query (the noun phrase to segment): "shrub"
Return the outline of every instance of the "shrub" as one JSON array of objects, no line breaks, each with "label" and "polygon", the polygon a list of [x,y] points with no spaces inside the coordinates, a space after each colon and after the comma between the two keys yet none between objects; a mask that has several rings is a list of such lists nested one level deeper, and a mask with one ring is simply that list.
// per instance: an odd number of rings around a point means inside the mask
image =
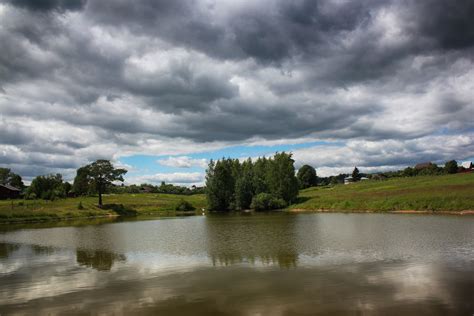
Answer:
[{"label": "shrub", "polygon": [[276,198],[270,194],[266,193],[261,193],[253,197],[251,205],[251,208],[256,210],[257,211],[270,210],[275,209],[279,209],[283,208],[287,206],[286,202],[282,199],[278,198]]},{"label": "shrub", "polygon": [[29,192],[26,196],[26,199],[32,200],[37,199],[37,195],[33,192],[30,193]]},{"label": "shrub", "polygon": [[195,209],[195,207],[189,202],[182,199],[182,200],[179,201],[175,208],[176,211],[186,212],[187,211],[194,211]]}]

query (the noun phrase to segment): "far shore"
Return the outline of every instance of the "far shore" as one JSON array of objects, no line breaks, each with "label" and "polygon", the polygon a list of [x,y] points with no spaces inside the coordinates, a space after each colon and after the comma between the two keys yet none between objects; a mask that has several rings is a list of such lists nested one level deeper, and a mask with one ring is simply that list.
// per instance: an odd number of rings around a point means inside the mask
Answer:
[{"label": "far shore", "polygon": [[[395,178],[382,181],[364,181],[347,185],[323,186],[312,187],[301,191],[295,203],[283,210],[290,213],[356,213],[401,214],[454,215],[474,215],[474,173],[437,176],[422,176],[406,178]],[[127,217],[144,215],[151,216],[174,216],[196,214],[202,214],[207,207],[205,194],[184,195],[149,193],[134,194],[124,193],[112,195],[104,195],[104,208],[97,207],[97,197],[92,196],[60,199],[55,201],[37,200],[0,200],[0,223],[42,222],[55,221],[83,218],[95,218],[120,216]],[[183,200],[192,205],[195,210],[189,213],[181,214],[178,207]]]},{"label": "far shore", "polygon": [[[89,220],[109,218],[117,218],[121,217],[126,218],[130,218],[151,217],[176,216],[176,217],[193,215],[197,216],[201,216],[206,214],[191,212],[152,212],[148,213],[143,213],[133,216],[122,215],[109,213],[109,214],[90,216],[60,217],[47,217],[39,219],[33,217],[31,218],[16,218],[8,220],[4,220],[0,219],[0,225],[13,224],[28,224],[54,222],[65,222],[81,220]],[[343,210],[321,209],[288,209],[286,210],[278,210],[278,212],[284,211],[283,212],[302,214],[305,213],[328,213],[351,214],[359,214],[363,213],[368,214],[409,214],[442,215],[456,215],[461,216],[468,215],[474,215],[474,210],[450,211],[409,210],[384,211],[366,210]],[[251,213],[262,213],[277,212],[275,209],[274,211],[260,212],[251,211]],[[233,212],[237,214],[242,212]]]},{"label": "far shore", "polygon": [[441,210],[440,211],[430,210],[401,210],[387,211],[365,210],[344,210],[322,209],[304,209],[299,208],[295,209],[291,209],[287,212],[296,213],[366,213],[389,214],[419,214],[442,215],[474,215],[474,210],[449,211],[445,211]]}]

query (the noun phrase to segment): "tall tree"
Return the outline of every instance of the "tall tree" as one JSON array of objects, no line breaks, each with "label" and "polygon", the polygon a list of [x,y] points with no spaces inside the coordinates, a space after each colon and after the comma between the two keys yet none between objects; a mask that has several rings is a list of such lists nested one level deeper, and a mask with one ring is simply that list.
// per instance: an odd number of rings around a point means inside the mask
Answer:
[{"label": "tall tree", "polygon": [[447,162],[446,163],[444,168],[446,173],[453,174],[457,173],[458,169],[458,165],[456,160],[452,160]]},{"label": "tall tree", "polygon": [[253,168],[253,176],[252,183],[253,181],[254,194],[265,193],[263,192],[268,192],[267,171],[269,164],[269,160],[265,157],[261,158],[258,158],[255,162]]},{"label": "tall tree", "polygon": [[210,210],[225,211],[235,208],[235,201],[234,197],[235,187],[235,179],[234,177],[235,173],[232,169],[236,168],[232,159],[223,159],[215,162],[211,160],[208,167],[206,177],[206,194],[208,203],[208,207]]},{"label": "tall tree", "polygon": [[353,182],[354,180],[355,182],[360,180],[361,178],[361,176],[357,167],[355,167],[352,173]]},{"label": "tall tree", "polygon": [[235,189],[235,193],[236,205],[237,209],[249,209],[254,194],[253,181],[253,166],[250,157],[248,160],[243,162],[241,166],[241,173],[238,178],[236,182]]},{"label": "tall tree", "polygon": [[317,176],[316,171],[312,166],[308,165],[303,165],[298,171],[297,176],[299,184],[299,187],[302,189],[308,188],[316,185],[317,183]]},{"label": "tall tree", "polygon": [[298,194],[298,181],[295,175],[294,161],[291,154],[283,153],[276,153],[270,161],[269,167],[267,170],[267,176],[270,194],[277,198],[283,199],[288,205],[295,201]]},{"label": "tall tree", "polygon": [[101,206],[103,205],[102,200],[102,196],[107,186],[111,184],[116,181],[124,182],[123,175],[127,173],[127,170],[114,167],[112,163],[108,160],[97,160],[91,164],[86,166],[87,170],[87,176],[89,180],[95,187],[98,193],[99,197],[98,205]]},{"label": "tall tree", "polygon": [[291,154],[282,153],[276,153],[271,159],[261,158],[253,162],[249,159],[242,163],[237,159],[224,159],[216,161],[211,161],[206,172],[206,193],[209,210],[224,211],[238,209],[244,209],[250,207],[255,197],[260,196],[261,200],[265,200],[265,207],[280,208],[292,202],[296,199],[298,192],[298,181],[295,175],[294,162]]},{"label": "tall tree", "polygon": [[88,168],[86,167],[80,167],[76,172],[76,176],[74,179],[73,185],[72,189],[75,195],[79,196],[88,194],[90,190],[90,185],[88,175]]}]

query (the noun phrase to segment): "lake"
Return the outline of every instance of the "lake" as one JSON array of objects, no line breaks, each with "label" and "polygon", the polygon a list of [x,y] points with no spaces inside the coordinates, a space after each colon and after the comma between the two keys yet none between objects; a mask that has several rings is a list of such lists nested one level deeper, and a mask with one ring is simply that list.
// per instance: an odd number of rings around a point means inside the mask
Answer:
[{"label": "lake", "polygon": [[86,222],[19,225],[0,225],[0,315],[29,314],[74,314],[227,315],[305,315],[328,314],[439,315],[458,314],[471,316],[474,312],[474,217],[466,216],[403,215],[387,214],[304,214],[271,213],[246,215],[217,215],[135,220],[107,219]]}]

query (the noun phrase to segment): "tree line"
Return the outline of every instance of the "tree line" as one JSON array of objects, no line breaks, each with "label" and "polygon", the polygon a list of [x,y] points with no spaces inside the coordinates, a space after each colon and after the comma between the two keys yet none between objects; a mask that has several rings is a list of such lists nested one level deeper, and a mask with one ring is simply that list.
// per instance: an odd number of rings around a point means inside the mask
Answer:
[{"label": "tree line", "polygon": [[[344,179],[351,174],[343,174],[327,177],[318,177],[315,168],[309,165],[303,165],[295,176],[294,161],[291,154],[284,153],[277,153],[271,158],[262,157],[255,160],[249,159],[244,161],[228,158],[215,161],[211,161],[206,172],[206,187],[194,187],[188,188],[162,182],[159,186],[147,184],[125,186],[116,184],[117,180],[123,182],[123,176],[127,171],[113,166],[109,160],[99,160],[78,169],[72,185],[68,182],[64,181],[61,174],[40,175],[33,179],[29,187],[25,186],[21,176],[6,168],[0,168],[0,184],[7,184],[22,190],[26,199],[43,199],[52,200],[69,196],[99,195],[99,205],[102,205],[102,193],[139,193],[143,192],[156,193],[181,194],[185,195],[206,193],[209,209],[221,211],[251,209],[262,210],[283,208],[294,202],[298,194],[298,190],[318,185],[322,186],[344,183]],[[410,177],[424,175],[432,175],[451,174],[464,171],[463,167],[459,166],[455,160],[445,162],[443,167],[430,163],[420,164],[414,167],[408,167],[402,170],[371,174],[360,173],[356,166],[352,173],[353,182],[359,180],[363,177],[375,180],[380,180],[393,177]]]},{"label": "tree line", "polygon": [[208,209],[212,211],[220,211],[243,210],[251,208],[257,210],[262,210],[283,208],[292,203],[296,200],[298,193],[298,181],[295,175],[294,161],[291,154],[283,152],[277,153],[271,158],[262,157],[254,161],[250,158],[242,162],[237,159],[225,158],[215,161],[211,160],[206,171],[206,194],[208,205]]},{"label": "tree line", "polygon": [[125,193],[158,193],[187,195],[204,193],[204,188],[193,186],[191,188],[169,184],[163,182],[158,186],[150,184],[132,185],[117,185],[117,182],[123,182],[123,175],[127,172],[125,169],[115,168],[109,160],[98,160],[90,164],[78,168],[72,184],[64,180],[61,174],[50,174],[37,176],[32,181],[30,186],[26,187],[23,182],[21,176],[13,172],[7,168],[0,168],[0,184],[8,184],[23,191],[23,197],[27,199],[36,199],[53,200],[67,197],[99,195],[99,205],[102,205],[102,193],[114,193],[118,194]]},{"label": "tree line", "polygon": [[38,176],[32,180],[31,184],[26,191],[25,198],[30,199],[41,198],[39,199],[53,200],[66,197],[69,195],[87,195],[98,194],[98,205],[102,207],[102,196],[114,182],[119,181],[124,182],[123,175],[128,171],[120,168],[115,168],[111,162],[107,160],[98,160],[94,162],[78,169],[73,185],[64,181],[61,174],[54,174]]}]

